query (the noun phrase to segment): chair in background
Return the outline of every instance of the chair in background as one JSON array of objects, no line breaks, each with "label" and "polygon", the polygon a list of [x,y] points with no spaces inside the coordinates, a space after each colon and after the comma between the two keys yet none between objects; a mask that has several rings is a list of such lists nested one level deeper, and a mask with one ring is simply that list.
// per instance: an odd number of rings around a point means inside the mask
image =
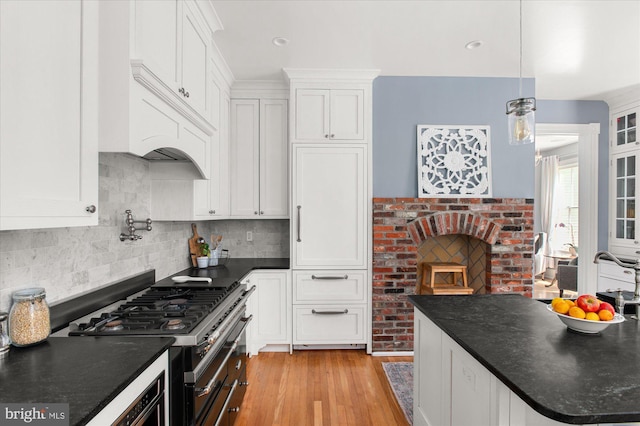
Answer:
[{"label": "chair in background", "polygon": [[541,232],[534,237],[534,277],[544,278],[544,274],[546,270],[546,264],[545,257],[542,250],[547,233]]},{"label": "chair in background", "polygon": [[560,297],[562,297],[565,290],[573,291],[577,292],[578,270],[578,256],[567,263],[559,263],[557,269],[556,275],[557,285],[560,291]]}]

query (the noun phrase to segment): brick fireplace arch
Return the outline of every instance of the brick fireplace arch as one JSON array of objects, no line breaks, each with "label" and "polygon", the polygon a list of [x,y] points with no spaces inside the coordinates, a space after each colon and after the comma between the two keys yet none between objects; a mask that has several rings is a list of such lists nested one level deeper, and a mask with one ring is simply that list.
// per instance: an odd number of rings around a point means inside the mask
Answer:
[{"label": "brick fireplace arch", "polygon": [[519,293],[531,298],[533,285],[533,200],[516,198],[493,199],[395,198],[373,198],[373,351],[403,351],[413,349],[413,306],[407,302],[407,295],[413,294],[418,274],[418,249],[427,239],[440,236],[457,234],[475,238],[487,244],[485,289],[487,293]]}]

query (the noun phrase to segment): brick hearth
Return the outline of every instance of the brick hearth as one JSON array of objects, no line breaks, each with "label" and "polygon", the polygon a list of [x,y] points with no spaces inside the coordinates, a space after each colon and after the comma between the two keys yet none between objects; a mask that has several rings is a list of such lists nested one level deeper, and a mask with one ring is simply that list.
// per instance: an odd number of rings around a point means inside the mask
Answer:
[{"label": "brick hearth", "polygon": [[485,275],[482,285],[482,293],[518,293],[531,297],[533,285],[533,200],[517,198],[487,199],[400,198],[373,198],[373,351],[405,351],[413,349],[413,309],[406,296],[414,294],[418,274],[418,248],[433,237],[459,235],[471,237],[486,243],[487,249]]}]

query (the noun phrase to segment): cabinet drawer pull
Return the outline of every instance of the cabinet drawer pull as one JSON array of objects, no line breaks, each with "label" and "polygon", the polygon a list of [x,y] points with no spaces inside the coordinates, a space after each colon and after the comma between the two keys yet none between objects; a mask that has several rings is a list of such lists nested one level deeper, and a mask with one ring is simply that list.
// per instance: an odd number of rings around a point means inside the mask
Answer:
[{"label": "cabinet drawer pull", "polygon": [[95,205],[90,205],[85,208],[86,211],[90,213],[95,213],[96,211],[96,209]]},{"label": "cabinet drawer pull", "polygon": [[325,315],[337,315],[346,314],[348,313],[348,309],[344,309],[343,311],[317,311],[314,309],[312,309],[312,314]]},{"label": "cabinet drawer pull", "polygon": [[311,276],[312,280],[344,280],[348,279],[348,275],[345,274],[344,276],[319,276],[313,275]]},{"label": "cabinet drawer pull", "polygon": [[626,274],[634,274],[634,271],[626,270],[624,270],[623,273]]}]

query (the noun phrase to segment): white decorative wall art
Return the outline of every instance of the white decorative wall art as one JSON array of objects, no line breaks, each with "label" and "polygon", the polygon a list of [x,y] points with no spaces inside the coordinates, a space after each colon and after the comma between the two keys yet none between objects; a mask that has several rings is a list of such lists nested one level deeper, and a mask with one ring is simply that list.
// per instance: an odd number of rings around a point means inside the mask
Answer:
[{"label": "white decorative wall art", "polygon": [[444,126],[430,125],[417,125],[418,173],[418,197],[424,197],[438,195],[444,195],[456,197],[491,197],[490,154],[490,126],[448,125]]}]

